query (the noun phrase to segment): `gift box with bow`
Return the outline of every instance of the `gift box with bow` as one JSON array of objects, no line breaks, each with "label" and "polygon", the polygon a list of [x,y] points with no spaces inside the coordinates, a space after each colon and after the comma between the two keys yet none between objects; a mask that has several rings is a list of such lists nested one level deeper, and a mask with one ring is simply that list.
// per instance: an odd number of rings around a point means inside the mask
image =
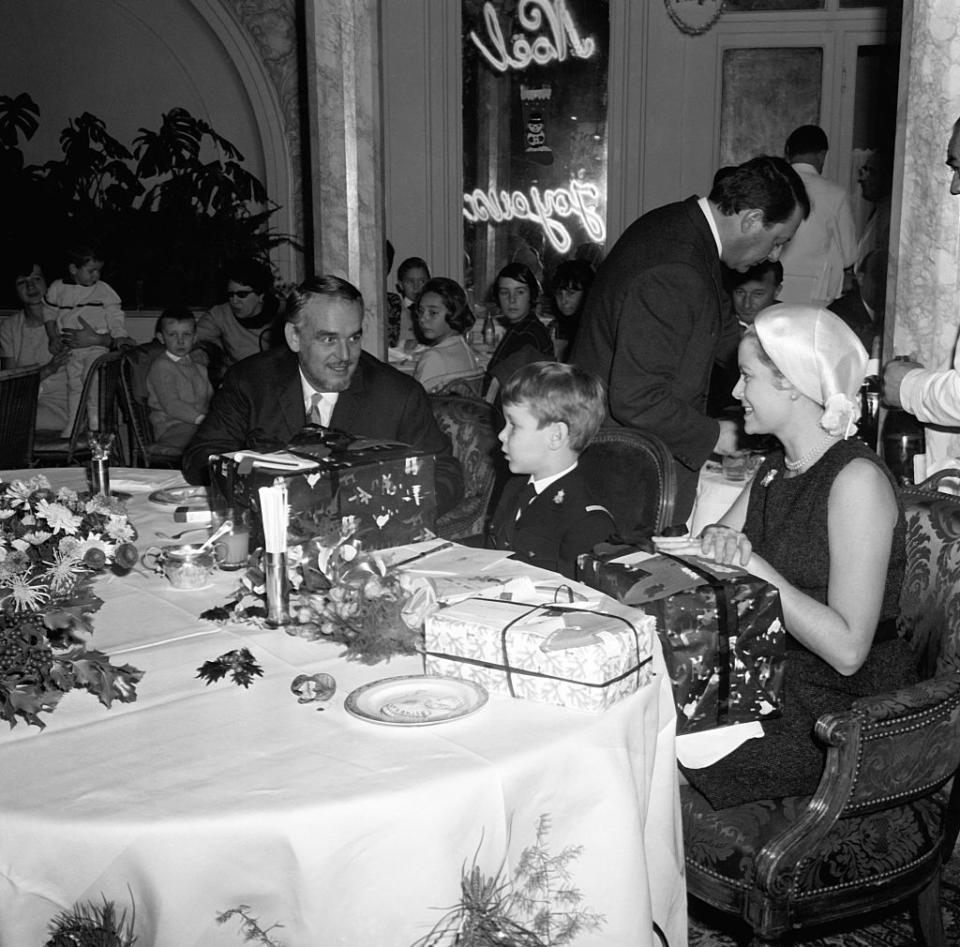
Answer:
[{"label": "gift box with bow", "polygon": [[[677,711],[677,733],[684,733],[779,716],[782,711],[785,659],[785,638],[779,594],[774,587],[735,566],[726,566],[698,556],[635,555],[622,557],[627,561],[615,561],[596,553],[579,557],[581,581],[656,619],[656,626],[672,683]],[[621,559],[623,550],[616,550],[608,555]]]},{"label": "gift box with bow", "polygon": [[427,674],[452,675],[477,682],[491,692],[593,712],[603,711],[650,681],[655,621],[611,600],[602,602],[599,610],[573,606],[528,604],[498,599],[473,598],[445,607],[428,617],[425,626],[425,669]]}]

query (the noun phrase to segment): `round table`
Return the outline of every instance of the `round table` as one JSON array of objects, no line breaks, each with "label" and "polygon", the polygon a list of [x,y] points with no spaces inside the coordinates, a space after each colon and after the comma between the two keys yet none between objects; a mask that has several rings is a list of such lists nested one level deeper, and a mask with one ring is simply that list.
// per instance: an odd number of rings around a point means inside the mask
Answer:
[{"label": "round table", "polygon": [[[655,648],[655,682],[599,715],[495,696],[479,712],[432,727],[384,727],[354,718],[342,701],[355,687],[388,676],[423,673],[418,657],[371,667],[344,662],[335,647],[249,626],[219,626],[197,619],[201,610],[224,601],[237,582],[236,574],[219,574],[205,591],[175,592],[158,576],[137,571],[125,577],[105,576],[96,585],[105,604],[95,618],[94,646],[145,671],[136,702],[106,709],[85,692],[68,693],[42,731],[22,725],[0,735],[0,944],[41,944],[52,916],[77,901],[113,900],[120,909],[135,901],[137,935],[156,947],[237,947],[238,924],[217,925],[216,914],[245,903],[287,945],[408,945],[424,935],[459,896],[462,869],[475,861],[485,873],[513,872],[542,814],[551,820],[546,846],[553,855],[574,844],[583,851],[569,866],[586,908],[606,916],[601,930],[578,937],[578,947],[655,945],[654,920],[674,947],[686,944],[686,908],[674,745],[675,709],[660,650]],[[196,676],[200,664],[238,647],[249,647],[265,672],[248,690],[223,680],[209,686]],[[155,541],[155,530],[176,531],[171,511],[137,492],[127,505],[144,547]],[[289,687],[296,673],[333,673],[339,692],[327,711],[297,702]],[[170,477],[171,471],[113,471],[114,480],[144,491]],[[45,471],[55,485],[80,485],[81,470]]]}]

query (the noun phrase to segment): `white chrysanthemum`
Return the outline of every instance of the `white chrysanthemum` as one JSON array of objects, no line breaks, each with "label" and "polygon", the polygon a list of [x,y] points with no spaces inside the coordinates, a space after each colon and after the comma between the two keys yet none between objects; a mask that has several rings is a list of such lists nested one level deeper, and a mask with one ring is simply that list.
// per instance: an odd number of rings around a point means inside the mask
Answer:
[{"label": "white chrysanthemum", "polygon": [[61,538],[58,544],[57,549],[61,556],[65,556],[75,554],[81,543],[80,539],[75,536],[66,536]]},{"label": "white chrysanthemum", "polygon": [[31,544],[22,538],[12,539],[10,544],[13,549],[23,553],[31,548]]},{"label": "white chrysanthemum", "polygon": [[51,489],[51,484],[45,476],[40,475],[27,480],[16,480],[9,484],[5,494],[13,507],[22,506],[27,504],[31,494],[40,489]]},{"label": "white chrysanthemum", "polygon": [[0,521],[8,519],[14,516],[17,510],[10,508],[0,510]]},{"label": "white chrysanthemum", "polygon": [[23,535],[22,539],[34,546],[41,545],[52,537],[53,533],[41,531],[31,531]]},{"label": "white chrysanthemum", "polygon": [[27,573],[7,576],[5,582],[8,588],[8,593],[0,601],[0,605],[12,599],[15,611],[36,611],[48,600],[49,595],[41,584],[43,580],[38,576],[31,576]]},{"label": "white chrysanthemum", "polygon": [[[89,549],[96,549],[102,551],[104,555],[108,560],[112,560],[115,554],[116,548],[116,544],[109,542],[102,536],[98,534],[90,534],[88,536],[75,540],[75,545],[68,554],[72,555],[82,560]],[[61,542],[60,549],[62,555],[63,553],[63,544]]]},{"label": "white chrysanthemum", "polygon": [[80,574],[86,571],[81,560],[72,554],[65,556],[57,554],[52,562],[45,563],[49,568],[48,574],[51,590],[56,593],[62,593],[72,588]]},{"label": "white chrysanthemum", "polygon": [[54,532],[65,532],[71,535],[78,530],[82,523],[82,517],[70,511],[67,507],[57,503],[52,503],[42,499],[38,504],[36,512],[38,517],[45,520]]},{"label": "white chrysanthemum", "polygon": [[105,527],[107,535],[116,542],[128,542],[134,539],[134,531],[125,516],[119,515],[111,514],[108,519]]}]

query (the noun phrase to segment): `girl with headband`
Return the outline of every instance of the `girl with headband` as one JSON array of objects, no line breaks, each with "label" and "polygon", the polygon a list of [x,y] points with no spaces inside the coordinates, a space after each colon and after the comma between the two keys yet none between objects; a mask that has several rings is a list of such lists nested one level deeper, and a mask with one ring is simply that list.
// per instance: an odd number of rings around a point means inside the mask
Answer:
[{"label": "girl with headband", "polygon": [[787,635],[786,691],[783,718],[764,723],[764,738],[748,740],[730,754],[707,768],[683,770],[688,780],[717,809],[753,800],[814,793],[822,773],[826,753],[813,734],[814,723],[825,712],[846,710],[855,699],[896,689],[916,681],[915,662],[908,645],[896,636],[895,621],[905,562],[905,521],[894,480],[878,456],[853,436],[859,413],[859,395],[868,355],[850,328],[831,312],[806,306],[776,305],[761,312],[739,346],[740,378],[733,392],[743,407],[746,433],[776,435],[783,447],[767,457],[754,478],[720,522],[705,528],[696,544],[697,550],[721,562],[738,564],[779,589]]}]

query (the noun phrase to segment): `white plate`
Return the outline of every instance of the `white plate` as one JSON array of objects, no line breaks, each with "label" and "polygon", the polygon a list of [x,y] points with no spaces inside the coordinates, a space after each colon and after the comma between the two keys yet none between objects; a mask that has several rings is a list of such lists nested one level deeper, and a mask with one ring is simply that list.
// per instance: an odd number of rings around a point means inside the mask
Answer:
[{"label": "white plate", "polygon": [[454,720],[476,712],[488,701],[487,691],[481,685],[454,677],[411,675],[384,679],[357,688],[347,696],[344,706],[348,712],[359,718],[376,723],[398,726],[426,726]]},{"label": "white plate", "polygon": [[160,504],[178,506],[185,506],[196,509],[209,508],[208,487],[202,486],[183,485],[157,490],[149,494],[148,500]]}]

